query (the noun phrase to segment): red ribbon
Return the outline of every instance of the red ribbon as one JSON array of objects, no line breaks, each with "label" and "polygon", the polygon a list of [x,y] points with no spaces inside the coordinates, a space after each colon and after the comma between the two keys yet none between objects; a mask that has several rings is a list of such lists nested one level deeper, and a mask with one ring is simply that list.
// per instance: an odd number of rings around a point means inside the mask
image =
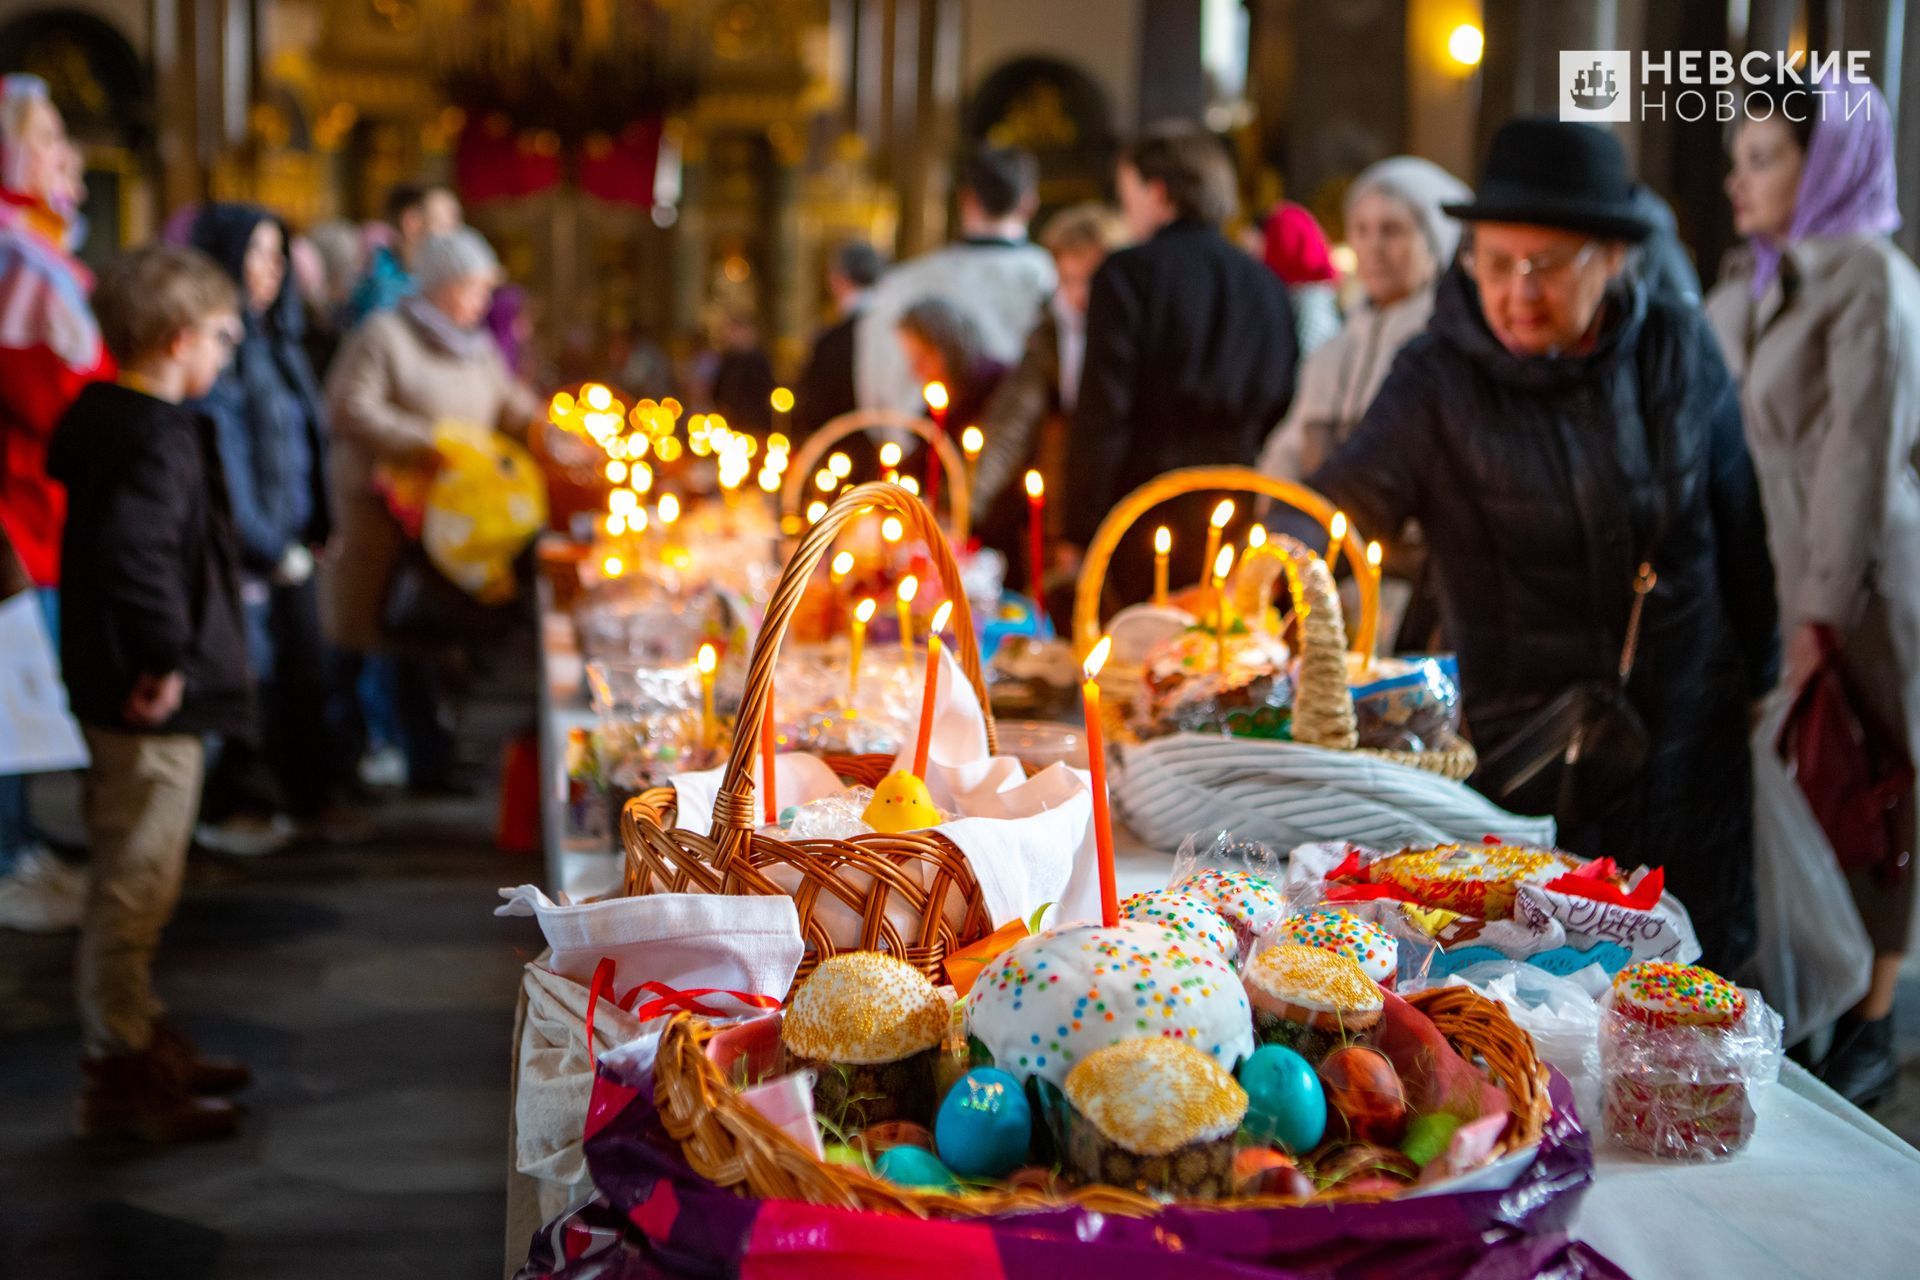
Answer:
[{"label": "red ribbon", "polygon": [[[678,1010],[704,1017],[735,1017],[738,1011],[711,1007],[701,997],[718,996],[728,997],[755,1009],[773,1010],[779,1008],[779,1001],[769,996],[721,988],[677,989],[656,981],[642,982],[620,997],[612,986],[616,962],[608,956],[598,962],[591,982],[585,1018],[585,1032],[588,1049],[592,1053],[594,1020],[598,1002],[605,995],[618,1007],[645,1022]],[[642,1006],[638,1002],[644,993],[657,997]]]}]

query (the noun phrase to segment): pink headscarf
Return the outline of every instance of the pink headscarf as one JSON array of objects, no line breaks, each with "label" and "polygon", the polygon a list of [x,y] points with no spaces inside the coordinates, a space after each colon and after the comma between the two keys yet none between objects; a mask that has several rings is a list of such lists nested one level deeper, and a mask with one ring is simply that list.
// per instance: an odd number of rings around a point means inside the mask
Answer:
[{"label": "pink headscarf", "polygon": [[[1817,87],[1835,90],[1835,96],[1819,100],[1827,107],[1814,126],[1800,180],[1792,219],[1784,244],[1757,237],[1750,240],[1755,266],[1751,295],[1757,299],[1764,295],[1778,273],[1783,251],[1807,237],[1887,234],[1901,227],[1897,196],[1892,113],[1885,98],[1870,81],[1824,80]],[[1858,105],[1864,92],[1866,105]]]},{"label": "pink headscarf", "polygon": [[1282,202],[1269,218],[1265,226],[1264,261],[1288,286],[1332,281],[1337,279],[1326,237],[1312,214],[1302,206],[1291,202]]}]

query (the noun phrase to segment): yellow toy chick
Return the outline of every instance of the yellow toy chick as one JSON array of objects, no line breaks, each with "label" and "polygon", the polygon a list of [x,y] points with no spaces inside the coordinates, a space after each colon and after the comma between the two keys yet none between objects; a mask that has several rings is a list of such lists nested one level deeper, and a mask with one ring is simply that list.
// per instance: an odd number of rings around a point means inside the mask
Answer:
[{"label": "yellow toy chick", "polygon": [[913,773],[902,771],[887,775],[875,790],[872,800],[863,815],[863,820],[878,833],[896,834],[938,826],[941,819],[924,781]]}]

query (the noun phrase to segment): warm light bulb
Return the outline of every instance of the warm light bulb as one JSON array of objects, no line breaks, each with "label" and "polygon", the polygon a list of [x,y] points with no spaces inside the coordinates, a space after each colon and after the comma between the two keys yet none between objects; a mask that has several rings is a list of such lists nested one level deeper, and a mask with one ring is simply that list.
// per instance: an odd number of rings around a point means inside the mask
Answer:
[{"label": "warm light bulb", "polygon": [[790,412],[794,406],[795,400],[794,394],[790,389],[783,387],[776,387],[772,393],[770,399],[771,407],[777,412]]},{"label": "warm light bulb", "polygon": [[1036,470],[1028,470],[1025,476],[1025,491],[1030,499],[1038,499],[1044,495],[1044,481],[1040,472]]},{"label": "warm light bulb", "polygon": [[887,543],[898,543],[904,535],[904,527],[902,521],[897,517],[891,515],[884,518],[881,529],[883,538]]},{"label": "warm light bulb", "polygon": [[717,651],[711,643],[703,643],[699,649],[697,657],[697,666],[702,675],[711,675],[717,668]]},{"label": "warm light bulb", "polygon": [[1156,554],[1164,555],[1170,553],[1171,541],[1170,528],[1161,525],[1155,532],[1153,543]]},{"label": "warm light bulb", "polygon": [[939,381],[934,381],[927,383],[923,389],[923,396],[928,406],[936,412],[944,412],[949,406],[949,397],[947,387]]},{"label": "warm light bulb", "polygon": [[942,603],[932,616],[930,627],[930,634],[938,635],[944,632],[950,619],[954,604],[950,600]]},{"label": "warm light bulb", "polygon": [[617,459],[611,459],[605,465],[604,472],[606,479],[612,484],[622,484],[627,478],[629,469],[625,462]]},{"label": "warm light bulb", "polygon": [[828,458],[827,468],[834,477],[844,480],[850,476],[853,464],[847,454],[840,452],[836,452]]},{"label": "warm light bulb", "polygon": [[831,581],[837,583],[845,579],[854,567],[855,559],[851,551],[843,550],[835,555],[830,564]]},{"label": "warm light bulb", "polygon": [[871,598],[864,598],[858,604],[855,610],[855,617],[862,625],[870,622],[874,616],[877,608],[877,602]]},{"label": "warm light bulb", "polygon": [[589,408],[597,412],[606,412],[613,401],[609,388],[596,383],[587,385],[583,391],[584,398]]},{"label": "warm light bulb", "polygon": [[1481,62],[1484,52],[1484,34],[1476,24],[1462,23],[1453,28],[1448,37],[1447,44],[1448,52],[1455,62],[1464,67],[1475,67]]},{"label": "warm light bulb", "polygon": [[878,455],[878,459],[882,468],[897,468],[901,462],[903,454],[901,446],[895,442],[887,442],[881,446]]},{"label": "warm light bulb", "polygon": [[660,521],[666,525],[671,525],[678,519],[681,513],[680,501],[674,493],[667,493],[662,495],[657,504],[657,514]]},{"label": "warm light bulb", "polygon": [[918,580],[915,575],[910,574],[901,580],[897,588],[897,597],[901,603],[911,603],[917,594]]},{"label": "warm light bulb", "polygon": [[1234,547],[1230,544],[1222,547],[1215,560],[1213,576],[1216,585],[1223,584],[1231,571],[1234,559]]},{"label": "warm light bulb", "polygon": [[961,440],[963,452],[970,459],[977,458],[984,446],[984,434],[978,426],[970,425],[962,431]]},{"label": "warm light bulb", "polygon": [[1091,682],[1097,678],[1109,655],[1112,645],[1111,635],[1103,635],[1089,653],[1083,665],[1083,672],[1086,680]]},{"label": "warm light bulb", "polygon": [[1233,499],[1223,499],[1215,508],[1210,519],[1211,526],[1216,529],[1224,529],[1232,519],[1236,508]]}]

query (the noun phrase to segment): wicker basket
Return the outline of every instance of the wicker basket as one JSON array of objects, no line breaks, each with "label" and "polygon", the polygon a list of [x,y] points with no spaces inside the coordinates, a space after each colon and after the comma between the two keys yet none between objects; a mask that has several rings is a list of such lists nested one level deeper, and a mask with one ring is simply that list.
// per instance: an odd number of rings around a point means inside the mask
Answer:
[{"label": "wicker basket", "polygon": [[[1288,579],[1300,625],[1300,673],[1294,692],[1293,740],[1299,744],[1362,754],[1463,780],[1473,773],[1478,759],[1471,745],[1458,738],[1444,749],[1420,751],[1357,749],[1357,724],[1347,670],[1347,636],[1340,599],[1330,568],[1315,550],[1282,538],[1259,558],[1279,564]],[[1076,587],[1072,634],[1077,654],[1085,655],[1099,639],[1099,603],[1109,564],[1124,535],[1141,516],[1164,501],[1187,494],[1224,489],[1266,496],[1288,504],[1330,527],[1336,509],[1324,497],[1303,486],[1240,467],[1196,467],[1169,472],[1131,492],[1104,518],[1089,546]],[[1378,609],[1378,585],[1368,573],[1356,574],[1361,606],[1361,633],[1370,632]],[[1350,526],[1344,546],[1353,563],[1364,563],[1365,544]],[[1124,722],[1110,725],[1123,738],[1132,736]]]},{"label": "wicker basket", "polygon": [[[621,834],[626,854],[625,890],[630,897],[657,892],[790,895],[795,901],[806,949],[798,977],[841,949],[880,950],[897,956],[939,981],[945,956],[992,931],[978,882],[965,856],[951,841],[932,831],[791,842],[756,833],[752,770],[758,735],[738,733],[733,741],[708,834],[679,829],[672,788],[653,789],[628,802],[621,817]],[[952,552],[927,506],[898,485],[868,482],[843,495],[801,540],[776,586],[750,659],[738,723],[758,724],[768,705],[779,648],[803,592],[845,524],[870,513],[892,512],[928,544],[937,571],[953,602],[952,630],[959,660],[985,714],[989,751],[997,751],[997,737],[986,693],[975,632]],[[893,756],[827,756],[828,765],[849,783],[877,784],[892,767]],[[851,946],[836,945],[817,909],[839,902],[861,918],[860,938]]]},{"label": "wicker basket", "polygon": [[[819,1205],[929,1217],[971,1217],[1066,1204],[1126,1217],[1150,1217],[1165,1206],[1139,1193],[1093,1184],[1058,1195],[1027,1187],[963,1195],[909,1190],[858,1168],[821,1161],[741,1100],[703,1049],[710,1032],[706,1025],[681,1013],[664,1030],[655,1067],[654,1094],[665,1127],[697,1174],[723,1187],[756,1197],[804,1201]],[[1538,1142],[1551,1109],[1547,1070],[1536,1055],[1529,1035],[1515,1024],[1500,1005],[1462,987],[1434,989],[1406,997],[1470,1061],[1482,1066],[1507,1095],[1511,1116],[1493,1151],[1498,1156],[1521,1150]],[[1283,1207],[1300,1201],[1264,1195],[1213,1201],[1200,1207],[1220,1210]],[[1314,1202],[1380,1199],[1377,1194],[1342,1193],[1337,1187],[1316,1197]]]},{"label": "wicker basket", "polygon": [[913,434],[928,444],[939,458],[946,485],[949,515],[948,536],[953,546],[965,546],[970,533],[970,472],[951,437],[925,420],[896,412],[863,410],[844,414],[831,420],[806,437],[795,452],[784,479],[780,495],[783,529],[799,520],[803,502],[819,465],[834,445],[850,437],[870,431],[883,430]]}]

